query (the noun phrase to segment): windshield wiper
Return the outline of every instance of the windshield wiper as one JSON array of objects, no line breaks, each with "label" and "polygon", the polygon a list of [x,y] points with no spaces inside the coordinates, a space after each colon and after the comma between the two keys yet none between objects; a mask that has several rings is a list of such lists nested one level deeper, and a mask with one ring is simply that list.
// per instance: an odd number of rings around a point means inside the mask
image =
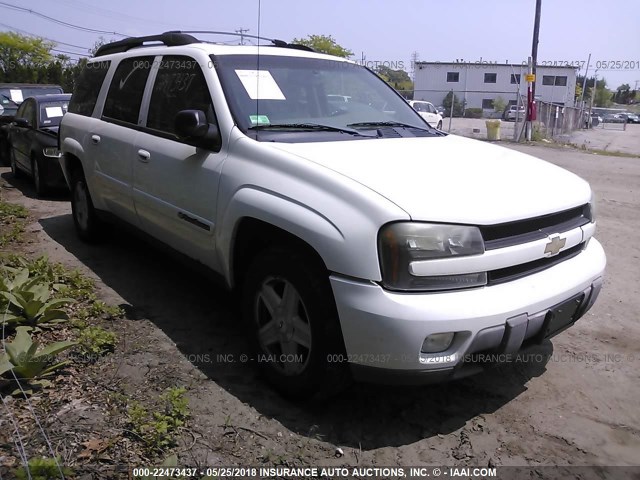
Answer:
[{"label": "windshield wiper", "polygon": [[255,125],[249,128],[249,130],[281,129],[307,130],[312,131],[330,131],[346,133],[361,136],[367,136],[354,129],[313,123],[285,123],[281,124],[275,124]]},{"label": "windshield wiper", "polygon": [[348,127],[363,128],[373,128],[389,126],[390,127],[395,127],[414,128],[427,131],[430,129],[419,126],[399,122],[389,121],[380,121],[376,122],[372,121],[373,122],[364,122],[352,123],[347,125]]}]

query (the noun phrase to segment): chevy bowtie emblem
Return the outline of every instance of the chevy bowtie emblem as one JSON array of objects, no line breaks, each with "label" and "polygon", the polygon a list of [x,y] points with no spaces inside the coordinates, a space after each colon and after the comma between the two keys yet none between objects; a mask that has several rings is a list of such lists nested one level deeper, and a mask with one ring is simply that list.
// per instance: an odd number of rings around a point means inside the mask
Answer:
[{"label": "chevy bowtie emblem", "polygon": [[544,252],[547,256],[552,256],[557,255],[560,251],[566,244],[566,238],[561,238],[559,234],[554,236],[549,236],[549,243],[546,244]]}]

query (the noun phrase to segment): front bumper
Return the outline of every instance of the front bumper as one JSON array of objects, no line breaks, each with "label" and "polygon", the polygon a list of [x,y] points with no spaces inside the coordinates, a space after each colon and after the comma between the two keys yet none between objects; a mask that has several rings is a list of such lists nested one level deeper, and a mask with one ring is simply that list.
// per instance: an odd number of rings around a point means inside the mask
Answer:
[{"label": "front bumper", "polygon": [[[388,291],[376,284],[332,275],[331,282],[340,319],[346,350],[344,358],[332,358],[332,361],[348,361],[356,380],[390,383],[422,384],[465,376],[482,368],[466,369],[462,368],[469,357],[478,352],[513,353],[532,343],[538,343],[570,326],[592,306],[600,292],[606,259],[602,246],[593,238],[579,255],[538,273],[503,284],[453,292],[431,293],[402,293]],[[453,342],[446,351],[433,354],[421,353],[423,340],[432,333],[456,332]],[[548,332],[549,322],[554,321],[550,312],[571,299],[579,305],[574,315],[558,329]]]},{"label": "front bumper", "polygon": [[67,189],[68,187],[58,158],[48,157],[41,155],[39,162],[39,166],[44,182],[48,187],[55,188]]}]

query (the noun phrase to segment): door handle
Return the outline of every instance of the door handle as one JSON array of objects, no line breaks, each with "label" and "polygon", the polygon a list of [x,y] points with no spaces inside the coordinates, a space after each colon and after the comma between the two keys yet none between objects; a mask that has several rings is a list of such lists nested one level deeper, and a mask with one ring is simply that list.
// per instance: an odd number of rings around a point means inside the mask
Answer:
[{"label": "door handle", "polygon": [[101,140],[101,137],[99,135],[95,135],[95,134],[91,136],[92,143],[95,144],[99,144]]},{"label": "door handle", "polygon": [[141,162],[145,163],[149,162],[150,158],[150,154],[148,151],[141,149],[139,149],[137,153],[138,153],[139,159]]}]

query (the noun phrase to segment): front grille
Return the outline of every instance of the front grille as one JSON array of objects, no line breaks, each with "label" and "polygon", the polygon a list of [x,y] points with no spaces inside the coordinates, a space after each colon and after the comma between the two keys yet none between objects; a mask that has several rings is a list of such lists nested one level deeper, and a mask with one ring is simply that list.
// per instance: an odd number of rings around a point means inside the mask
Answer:
[{"label": "front grille", "polygon": [[485,244],[485,250],[491,250],[526,243],[546,238],[551,234],[565,232],[584,225],[592,221],[590,206],[586,203],[585,205],[549,215],[523,220],[488,226],[481,226],[480,228]]},{"label": "front grille", "polygon": [[522,264],[503,268],[487,272],[487,285],[494,285],[515,280],[522,277],[536,273],[551,267],[571,258],[579,254],[586,244],[582,243],[561,252],[553,257],[543,258]]}]

